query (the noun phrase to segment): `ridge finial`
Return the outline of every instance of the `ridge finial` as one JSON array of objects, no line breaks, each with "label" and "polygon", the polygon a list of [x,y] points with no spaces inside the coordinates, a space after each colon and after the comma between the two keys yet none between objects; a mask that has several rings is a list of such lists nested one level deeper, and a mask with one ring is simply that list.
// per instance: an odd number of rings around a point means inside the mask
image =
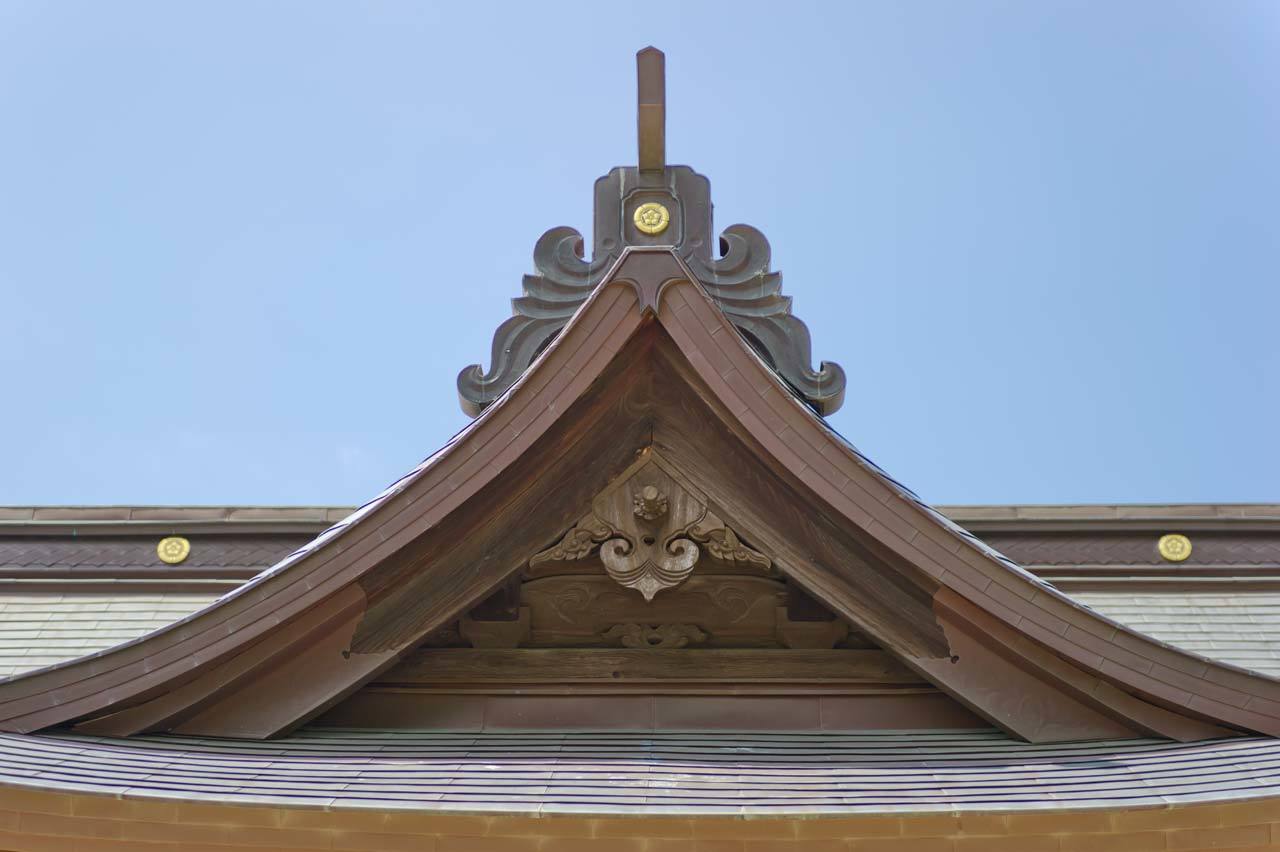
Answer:
[{"label": "ridge finial", "polygon": [[663,171],[665,164],[665,55],[655,47],[649,46],[637,52],[637,118],[638,140],[638,166],[641,171]]}]

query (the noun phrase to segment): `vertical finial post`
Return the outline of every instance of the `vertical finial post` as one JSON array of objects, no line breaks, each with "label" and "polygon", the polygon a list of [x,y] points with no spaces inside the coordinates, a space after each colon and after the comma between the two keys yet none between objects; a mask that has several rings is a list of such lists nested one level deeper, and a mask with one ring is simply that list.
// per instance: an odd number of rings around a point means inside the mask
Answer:
[{"label": "vertical finial post", "polygon": [[662,171],[665,167],[665,57],[660,50],[651,46],[643,49],[637,53],[638,133],[638,166],[641,171]]}]

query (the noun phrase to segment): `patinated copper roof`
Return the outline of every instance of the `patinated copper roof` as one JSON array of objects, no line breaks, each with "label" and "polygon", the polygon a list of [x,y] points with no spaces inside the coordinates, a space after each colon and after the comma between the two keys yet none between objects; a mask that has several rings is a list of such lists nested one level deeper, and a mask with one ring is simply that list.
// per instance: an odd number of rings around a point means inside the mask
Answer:
[{"label": "patinated copper roof", "polygon": [[676,733],[493,732],[477,734],[308,729],[281,740],[260,743],[156,735],[119,740],[62,734],[33,736],[0,735],[0,784],[128,797],[345,809],[398,809],[533,813],[757,815],[921,811],[1043,810],[1178,804],[1280,795],[1280,740],[1256,738],[1182,744],[1150,739],[1036,746],[1015,741],[996,731],[844,734]]}]

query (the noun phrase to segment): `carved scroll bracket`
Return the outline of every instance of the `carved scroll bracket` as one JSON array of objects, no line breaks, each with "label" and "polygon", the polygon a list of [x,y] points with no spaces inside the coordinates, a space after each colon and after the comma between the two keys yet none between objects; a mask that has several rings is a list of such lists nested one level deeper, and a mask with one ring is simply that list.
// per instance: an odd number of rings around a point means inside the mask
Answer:
[{"label": "carved scroll bracket", "polygon": [[619,641],[623,647],[635,649],[676,649],[699,643],[706,639],[708,635],[695,625],[681,624],[644,625],[633,623],[615,625],[603,634],[604,638]]},{"label": "carved scroll bracket", "polygon": [[578,522],[558,544],[532,557],[530,565],[587,558],[599,544],[599,557],[607,574],[622,586],[638,590],[648,602],[659,592],[680,585],[691,573],[705,551],[713,560],[767,571],[771,563],[767,557],[743,544],[738,535],[708,508],[705,500],[656,454],[651,454],[622,476],[593,502],[593,511]]}]

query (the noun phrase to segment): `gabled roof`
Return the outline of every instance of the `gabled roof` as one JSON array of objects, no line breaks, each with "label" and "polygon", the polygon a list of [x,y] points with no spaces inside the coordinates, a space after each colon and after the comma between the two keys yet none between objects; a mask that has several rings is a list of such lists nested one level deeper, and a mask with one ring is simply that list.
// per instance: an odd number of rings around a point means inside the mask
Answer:
[{"label": "gabled roof", "polygon": [[[101,650],[159,629],[200,609],[249,580],[351,513],[355,507],[0,506],[0,676],[11,676]],[[1080,505],[1072,506],[937,506],[940,512],[1071,597],[1132,628],[1183,649],[1268,675],[1280,675],[1280,507],[1268,505]],[[1160,555],[1157,541],[1168,532],[1189,533],[1195,546],[1189,559],[1175,563]],[[165,564],[156,553],[159,538],[173,534],[189,538],[192,550],[180,564]]]},{"label": "gabled roof", "polygon": [[[1016,737],[1039,742],[1157,736],[1189,742],[1247,731],[1280,736],[1280,682],[1172,648],[1081,606],[919,500],[827,426],[818,414],[839,405],[846,380],[836,364],[809,367],[809,334],[791,313],[762,234],[734,225],[721,237],[723,258],[710,257],[710,202],[705,180],[685,167],[614,170],[597,191],[597,256],[575,267],[573,235],[558,229],[548,234],[572,281],[544,280],[495,343],[494,377],[464,373],[459,390],[479,417],[438,452],[369,503],[239,588],[176,624],[114,648],[0,683],[0,731],[29,732],[71,724],[90,734],[130,735],[153,731],[262,739],[290,731],[328,709],[404,658],[432,632],[488,595],[576,520],[609,483],[651,452],[695,486],[782,574],[964,707]],[[653,160],[654,126],[641,133],[641,164]]]},{"label": "gabled roof", "polygon": [[[1120,737],[1143,731],[1182,740],[1222,734],[1222,727],[1280,734],[1280,683],[1175,650],[1079,606],[923,504],[828,428],[749,347],[672,249],[628,249],[562,332],[508,393],[440,451],[382,495],[247,585],[175,626],[109,651],[0,684],[0,727],[23,732],[87,719],[86,730],[122,734],[156,730],[262,737],[288,730],[323,710],[389,665],[439,623],[482,596],[513,570],[492,537],[516,548],[568,523],[584,500],[636,447],[655,441],[676,454],[690,440],[688,462],[700,451],[696,441],[732,441],[753,453],[757,470],[821,511],[823,524],[863,546],[863,566],[841,561],[822,528],[806,544],[817,551],[809,561],[775,560],[794,580],[972,710],[1018,736],[1035,741]],[[719,494],[764,550],[786,554],[780,522]],[[562,514],[529,491],[539,478],[562,482],[589,457],[601,471],[561,490]],[[682,432],[695,399],[702,400],[717,426],[702,436]]]}]

